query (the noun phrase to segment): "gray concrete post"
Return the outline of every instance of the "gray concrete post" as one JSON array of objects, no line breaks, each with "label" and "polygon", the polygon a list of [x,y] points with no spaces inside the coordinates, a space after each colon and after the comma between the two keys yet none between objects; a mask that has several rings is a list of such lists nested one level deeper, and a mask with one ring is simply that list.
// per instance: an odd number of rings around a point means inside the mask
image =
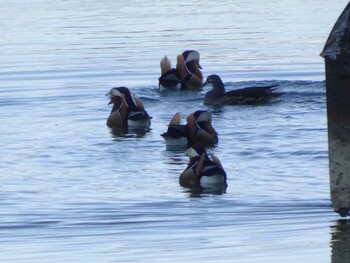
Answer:
[{"label": "gray concrete post", "polygon": [[326,82],[327,107],[328,127],[329,164],[331,199],[334,210],[342,216],[349,216],[350,206],[350,2],[345,8],[333,28],[325,45],[324,49],[320,55],[325,58]]}]

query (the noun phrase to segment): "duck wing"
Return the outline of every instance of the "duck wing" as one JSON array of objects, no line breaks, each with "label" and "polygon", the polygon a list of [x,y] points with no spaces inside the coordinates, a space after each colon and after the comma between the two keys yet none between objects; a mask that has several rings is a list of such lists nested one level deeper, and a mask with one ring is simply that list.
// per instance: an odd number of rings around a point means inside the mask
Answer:
[{"label": "duck wing", "polygon": [[178,85],[182,83],[182,81],[178,74],[177,70],[176,69],[172,69],[168,71],[159,78],[159,87],[162,86],[169,89],[175,89],[177,86]]},{"label": "duck wing", "polygon": [[188,135],[188,129],[187,125],[169,125],[167,130],[168,131],[160,135],[165,138],[168,137],[174,138],[187,137]]},{"label": "duck wing", "polygon": [[148,111],[144,111],[136,110],[133,109],[129,111],[128,116],[128,120],[136,121],[143,120],[148,120],[152,119],[147,112]]},{"label": "duck wing", "polygon": [[269,85],[271,86],[248,87],[235,90],[233,90],[226,92],[223,96],[224,101],[228,104],[245,104],[256,103],[261,101],[266,98],[271,97],[273,93],[272,92],[277,85]]}]

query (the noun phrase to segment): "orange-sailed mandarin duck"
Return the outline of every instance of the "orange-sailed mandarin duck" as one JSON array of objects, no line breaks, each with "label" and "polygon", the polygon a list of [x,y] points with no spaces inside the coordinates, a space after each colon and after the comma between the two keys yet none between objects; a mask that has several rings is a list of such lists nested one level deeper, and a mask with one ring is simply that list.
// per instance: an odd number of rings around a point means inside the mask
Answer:
[{"label": "orange-sailed mandarin duck", "polygon": [[[110,92],[108,93],[111,99],[110,103],[113,103],[112,114],[116,109],[120,108],[119,112],[126,127],[126,128],[139,129],[149,129],[151,122],[151,118],[145,109],[142,101],[138,97],[134,96],[132,97],[129,89],[125,87],[119,87],[115,88],[112,88]],[[110,114],[111,119],[113,119]],[[108,120],[106,125],[108,125]],[[121,100],[121,103],[118,102]]]},{"label": "orange-sailed mandarin duck", "polygon": [[198,51],[192,50],[186,50],[181,54],[177,56],[177,61],[176,68],[172,68],[169,58],[166,56],[162,59],[160,63],[161,71],[161,76],[159,79],[159,89],[171,89],[194,90],[201,90],[203,81],[203,76],[201,70],[202,68],[199,63],[200,59],[200,55]]},{"label": "orange-sailed mandarin duck", "polygon": [[187,150],[187,154],[189,157],[189,162],[186,168],[181,174],[179,178],[179,184],[184,187],[191,188],[211,189],[215,188],[226,189],[227,185],[227,176],[225,171],[222,166],[220,161],[215,155],[211,155],[211,159],[208,155],[204,147],[192,147]]},{"label": "orange-sailed mandarin duck", "polygon": [[179,112],[174,115],[169,124],[166,132],[160,135],[164,138],[167,150],[172,150],[181,149],[194,146],[211,147],[218,143],[218,135],[216,131],[212,125],[212,115],[209,111],[199,110],[188,115],[186,124],[180,124],[181,116]]}]

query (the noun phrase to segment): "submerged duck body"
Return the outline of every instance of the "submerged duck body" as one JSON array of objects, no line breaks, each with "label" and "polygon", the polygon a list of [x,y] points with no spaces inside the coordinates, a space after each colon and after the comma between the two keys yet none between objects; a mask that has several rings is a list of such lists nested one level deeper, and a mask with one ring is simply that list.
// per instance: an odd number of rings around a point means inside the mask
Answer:
[{"label": "submerged duck body", "polygon": [[122,122],[123,129],[129,128],[136,129],[149,129],[151,122],[151,118],[145,109],[142,101],[138,97],[134,96],[132,97],[129,89],[125,87],[119,87],[115,88],[112,88],[108,94],[111,100],[109,104],[114,104],[110,115],[107,121],[107,126],[114,128],[118,128],[120,123]]},{"label": "submerged duck body", "polygon": [[186,50],[181,54],[177,56],[177,61],[176,68],[171,68],[171,63],[168,57],[164,56],[160,63],[161,71],[161,76],[159,79],[159,90],[168,89],[196,90],[201,89],[203,81],[203,76],[201,70],[202,68],[199,63],[200,59],[199,52],[194,50]]},{"label": "submerged duck body", "polygon": [[181,174],[179,178],[179,183],[181,186],[193,189],[219,189],[224,190],[227,186],[227,177],[226,173],[217,157],[212,154],[210,159],[205,149],[206,148],[198,147],[188,148],[187,153],[189,157],[189,162],[185,170]]},{"label": "submerged duck body", "polygon": [[188,115],[187,120],[187,125],[180,124],[181,116],[179,112],[174,115],[169,124],[166,132],[160,135],[164,138],[166,144],[166,148],[169,150],[181,149],[194,146],[211,147],[218,143],[218,136],[216,131],[212,126],[212,117],[211,113],[207,111],[200,110],[195,112]]},{"label": "submerged duck body", "polygon": [[273,93],[274,89],[277,85],[263,86],[250,87],[244,88],[228,91],[225,90],[224,84],[221,79],[217,74],[208,76],[204,85],[208,84],[212,84],[212,90],[208,91],[205,95],[204,100],[204,105],[234,105],[255,104],[264,103],[268,101],[272,98],[279,96],[281,94]]}]

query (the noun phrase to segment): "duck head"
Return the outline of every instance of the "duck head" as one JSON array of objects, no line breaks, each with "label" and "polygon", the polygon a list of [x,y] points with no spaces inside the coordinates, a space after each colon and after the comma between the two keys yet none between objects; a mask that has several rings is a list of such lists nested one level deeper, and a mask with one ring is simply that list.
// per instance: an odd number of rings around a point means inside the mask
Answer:
[{"label": "duck head", "polygon": [[204,158],[206,159],[210,158],[208,156],[205,148],[201,146],[194,146],[196,147],[191,147],[186,150],[186,153],[190,160],[197,159],[195,158],[199,158],[203,155]]},{"label": "duck head", "polygon": [[185,62],[185,64],[187,64],[191,62],[195,63],[198,67],[198,68],[202,69],[202,68],[199,63],[200,61],[200,55],[198,51],[192,50],[187,50],[182,53],[182,54],[184,58]]},{"label": "duck head", "polygon": [[209,123],[210,125],[212,122],[212,115],[209,111],[203,110],[199,110],[195,112],[194,111],[194,116],[197,123],[203,122],[204,121]]},{"label": "duck head", "polygon": [[131,108],[135,108],[136,106],[132,98],[130,90],[126,87],[122,86],[120,87],[118,87],[112,88],[118,90],[119,92],[125,96],[125,100],[127,104],[128,107]]},{"label": "duck head", "polygon": [[207,111],[200,110],[195,112],[188,115],[187,120],[188,129],[189,133],[190,143],[191,146],[202,146],[209,147],[213,146],[218,143],[218,137],[217,133],[211,124],[212,120],[212,114]]},{"label": "duck head", "polygon": [[224,93],[225,91],[224,83],[223,82],[220,77],[219,75],[213,74],[214,75],[209,75],[206,80],[203,84],[203,86],[209,84],[211,84],[213,89],[211,89],[219,93]]},{"label": "duck head", "polygon": [[114,106],[118,106],[121,107],[122,103],[122,96],[120,92],[115,88],[113,88],[105,95],[109,96],[110,100],[108,104],[108,105],[113,104]]},{"label": "duck head", "polygon": [[187,166],[183,172],[181,174],[179,178],[179,184],[184,187],[192,188],[200,190],[200,173],[201,173],[203,169],[203,165],[206,154],[206,152],[204,148],[192,147],[187,149],[186,154],[187,154],[189,158],[189,162]]},{"label": "duck head", "polygon": [[219,76],[215,74],[211,75],[209,75],[206,80],[203,84],[203,86],[210,84],[212,87],[212,89],[205,94],[204,99],[204,104],[207,105],[220,105],[220,101],[221,97],[225,94],[225,88],[224,84]]},{"label": "duck head", "polygon": [[200,58],[199,56],[199,52],[192,50],[188,50],[177,56],[176,71],[178,75],[181,80],[181,89],[198,90],[202,88],[203,76],[201,70],[202,68],[199,63]]},{"label": "duck head", "polygon": [[[199,65],[200,57],[199,52],[193,50],[190,50],[183,52],[182,55],[184,59],[186,71],[190,73],[190,75],[187,75],[184,79],[186,85],[191,86],[195,86],[192,88],[197,89],[201,88],[203,80],[203,76],[201,70],[202,68],[200,64]],[[191,78],[189,79],[185,79],[189,77]]]}]

